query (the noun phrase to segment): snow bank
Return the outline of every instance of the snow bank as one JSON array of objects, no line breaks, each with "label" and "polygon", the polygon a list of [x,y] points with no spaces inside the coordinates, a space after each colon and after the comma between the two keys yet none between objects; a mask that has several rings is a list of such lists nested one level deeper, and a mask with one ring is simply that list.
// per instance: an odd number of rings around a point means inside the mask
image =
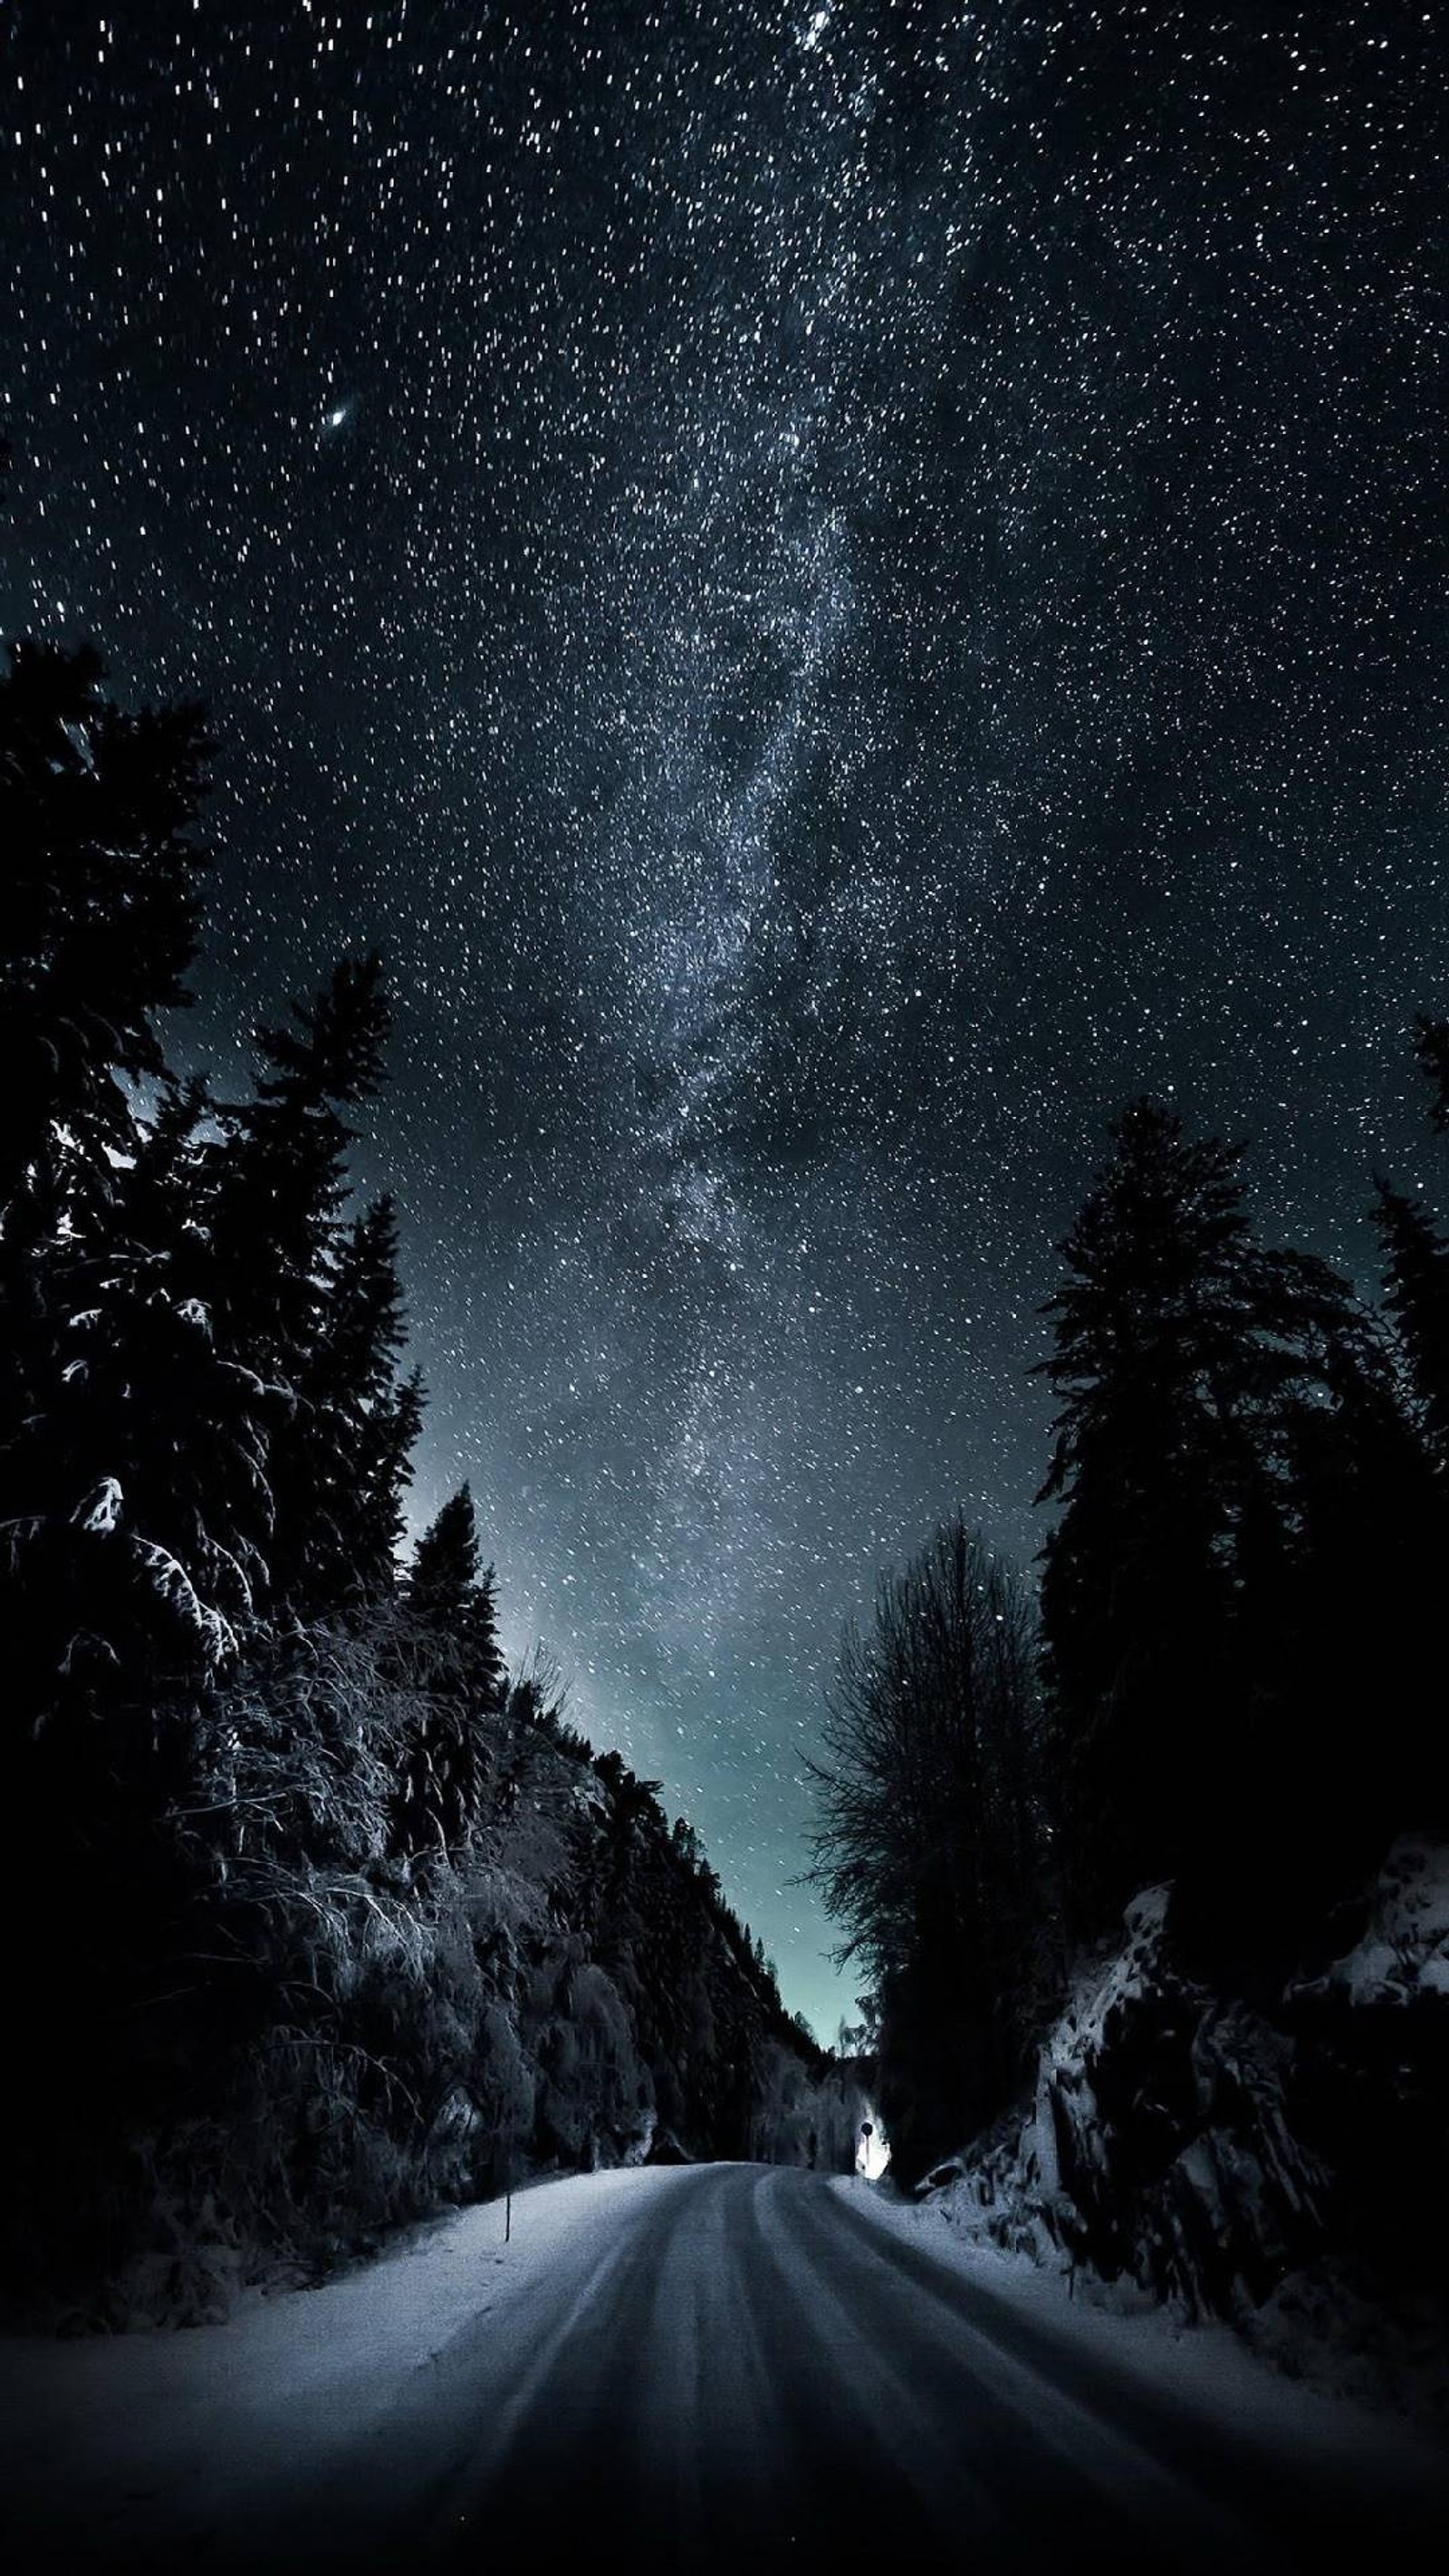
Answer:
[{"label": "snow bank", "polygon": [[1189,2324],[1179,2312],[1122,2283],[1112,2288],[1083,2274],[1074,2281],[1039,2266],[1029,2255],[1004,2252],[973,2233],[961,2199],[939,2191],[913,2203],[854,2178],[838,2178],[831,2187],[874,2226],[914,2247],[1013,2307],[1026,2310],[1083,2351],[1138,2375],[1232,2435],[1286,2458],[1317,2459],[1339,2471],[1356,2460],[1382,2477],[1415,2488],[1430,2481],[1438,2492],[1444,2476],[1443,2456],[1421,2434],[1356,2402],[1346,2389],[1296,2385],[1246,2344],[1227,2322]]},{"label": "snow bank", "polygon": [[1253,1998],[1220,1995],[1185,1971],[1168,1931],[1168,1890],[1148,1889],[1127,1909],[1121,1945],[1085,1968],[1041,2051],[1034,2100],[926,2178],[925,2195],[959,2238],[1113,2290],[1120,2303],[1166,2306],[1184,2320],[1222,2319],[1291,2374],[1411,2413],[1449,2433],[1449,2230],[1443,2183],[1449,2143],[1449,1851],[1419,1836],[1396,1842],[1371,1892],[1362,1937],[1336,1963]]},{"label": "snow bank", "polygon": [[526,2327],[530,2308],[576,2257],[593,2261],[599,2243],[654,2196],[688,2182],[687,2170],[606,2171],[533,2186],[513,2198],[510,2242],[502,2200],[479,2205],[417,2231],[380,2260],[317,2289],[250,2294],[224,2324],[67,2341],[36,2337],[0,2337],[0,2486],[21,2527],[48,2529],[62,2510],[67,2533],[143,2556],[148,2538],[235,2528],[253,2497],[318,2484],[319,2468],[397,2412],[399,2396],[442,2360],[450,2344],[486,2317],[492,2330]]}]

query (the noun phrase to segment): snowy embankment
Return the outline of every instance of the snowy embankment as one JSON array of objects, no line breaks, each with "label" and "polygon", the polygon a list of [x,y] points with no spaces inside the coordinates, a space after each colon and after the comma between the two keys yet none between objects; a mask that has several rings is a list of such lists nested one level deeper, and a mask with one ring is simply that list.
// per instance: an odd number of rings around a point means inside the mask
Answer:
[{"label": "snowy embankment", "polygon": [[684,2168],[606,2171],[533,2186],[514,2197],[509,2242],[503,2200],[481,2204],[419,2229],[376,2262],[316,2289],[249,2293],[224,2324],[63,2341],[38,2336],[0,2337],[0,2491],[25,2528],[57,2523],[57,2541],[81,2531],[98,2544],[142,2557],[151,2531],[164,2539],[236,2529],[254,2497],[325,2486],[327,2459],[351,2457],[426,2388],[450,2347],[485,2320],[487,2332],[527,2339],[532,2309],[576,2264],[586,2264],[620,2220],[690,2178]]},{"label": "snowy embankment", "polygon": [[838,2179],[831,2187],[881,2231],[922,2251],[1016,2313],[1026,2313],[1098,2363],[1131,2375],[1231,2436],[1301,2464],[1318,2462],[1341,2477],[1358,2463],[1390,2483],[1414,2489],[1443,2472],[1440,2453],[1419,2430],[1403,2425],[1325,2385],[1295,2384],[1251,2348],[1231,2325],[1219,2322],[1188,2323],[1180,2313],[1122,2285],[1114,2288],[1043,2266],[1029,2255],[1005,2253],[976,2234],[957,2214],[963,2204],[939,2190],[913,2202],[854,2177]]},{"label": "snowy embankment", "polygon": [[928,2178],[919,2208],[901,2214],[953,2241],[1024,2259],[1115,2308],[1163,2309],[1180,2323],[1222,2319],[1288,2374],[1376,2405],[1398,2407],[1449,2433],[1449,2233],[1443,2181],[1449,2137],[1449,1850],[1417,1836],[1395,1844],[1371,1893],[1361,1936],[1344,1956],[1252,2002],[1219,1996],[1185,1972],[1168,1934],[1166,1890],[1146,1890],[1127,1910],[1122,1946],[1083,1975],[1041,2052],[1034,2103]]}]

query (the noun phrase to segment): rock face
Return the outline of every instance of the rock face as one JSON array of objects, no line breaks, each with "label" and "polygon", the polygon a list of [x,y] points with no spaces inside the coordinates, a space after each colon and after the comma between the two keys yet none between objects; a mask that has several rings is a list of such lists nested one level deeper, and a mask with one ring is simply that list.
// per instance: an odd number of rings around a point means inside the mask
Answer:
[{"label": "rock face", "polygon": [[1169,1931],[1167,1890],[1148,1890],[1128,1909],[1122,1946],[1083,1977],[1042,2051],[1034,2102],[928,2178],[926,2189],[946,2196],[953,2217],[998,2246],[1177,2302],[1188,2316],[1250,2320],[1284,2299],[1319,2303],[1331,2278],[1340,2302],[1410,2313],[1421,2336],[1449,2330],[1449,2227],[1443,2178],[1449,2169],[1449,1850],[1409,1836],[1396,1843],[1371,1894],[1365,1933],[1349,1953],[1319,1973],[1292,1977],[1252,1999],[1218,1994],[1184,1970]]}]

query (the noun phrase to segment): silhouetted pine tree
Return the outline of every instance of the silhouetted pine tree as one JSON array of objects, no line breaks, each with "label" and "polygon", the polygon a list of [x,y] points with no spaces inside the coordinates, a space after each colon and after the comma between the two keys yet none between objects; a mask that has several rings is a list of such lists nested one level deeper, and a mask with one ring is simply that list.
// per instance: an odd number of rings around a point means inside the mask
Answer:
[{"label": "silhouetted pine tree", "polygon": [[1416,1017],[1414,1049],[1416,1060],[1431,1089],[1430,1123],[1439,1133],[1449,1129],[1449,1020],[1431,1018],[1421,1014]]},{"label": "silhouetted pine tree", "polygon": [[250,1368],[238,1358],[229,1337],[212,1228],[219,1112],[204,1083],[168,1084],[125,1187],[121,1209],[127,1234],[140,1255],[135,1273],[141,1346],[126,1364],[138,1422],[135,1442],[137,1517],[184,1561],[203,1595],[243,1629],[255,1622],[265,1601],[270,1574],[257,1537],[268,1521],[269,1438],[274,1415]]},{"label": "silhouetted pine tree", "polygon": [[481,1575],[482,1559],[470,1487],[466,1482],[444,1505],[417,1543],[407,1585],[408,1605],[418,1618],[450,1631],[455,1630],[468,1614]]},{"label": "silhouetted pine tree", "polygon": [[1183,1858],[1189,1803],[1230,1682],[1231,1583],[1218,1545],[1225,1523],[1220,1425],[1246,1325],[1246,1225],[1235,1149],[1188,1142],[1174,1114],[1145,1099],[1127,1110],[1112,1131],[1114,1152],[1061,1248],[1072,1276],[1051,1302],[1056,1346],[1044,1369],[1065,1399],[1051,1469],[1039,1499],[1063,1498],[1065,1509],[1043,1552],[1042,1614],[1053,1715],[1060,1743],[1064,1861],[1074,1930],[1104,1930],[1137,1885],[1175,1872]]},{"label": "silhouetted pine tree", "polygon": [[[389,1018],[378,959],[344,960],[314,1001],[291,1005],[296,1027],[264,1030],[257,1040],[266,1065],[251,1101],[225,1110],[227,1136],[219,1151],[209,1219],[216,1323],[235,1362],[249,1371],[272,1420],[266,1517],[256,1541],[269,1566],[272,1601],[302,1611],[312,1606],[314,1581],[330,1601],[337,1573],[336,1533],[313,1529],[315,1505],[334,1488],[337,1424],[311,1390],[324,1361],[330,1307],[343,1240],[340,1217],[347,1190],[345,1156],[353,1133],[340,1113],[378,1088]],[[386,1305],[386,1287],[379,1278],[372,1287]],[[388,1320],[373,1318],[384,1337]]]},{"label": "silhouetted pine tree", "polygon": [[210,747],[195,707],[125,714],[103,698],[95,654],[16,646],[0,686],[0,1071],[7,1101],[0,1153],[0,1606],[5,1639],[5,1726],[0,1735],[0,1792],[16,1833],[8,1894],[34,1961],[10,2015],[9,2054],[21,2099],[54,2105],[76,2076],[57,2064],[79,2019],[87,2030],[86,2097],[114,2104],[143,2051],[132,2008],[147,1964],[164,1952],[181,1882],[157,1824],[167,1800],[192,1774],[198,1696],[231,1647],[230,1623],[173,1541],[187,1519],[164,1458],[164,1376],[188,1330],[172,1269],[193,1117],[190,1103],[163,1095],[153,1122],[139,1114],[136,1090],[165,1078],[154,1015],[184,1000],[203,852],[192,834]]},{"label": "silhouetted pine tree", "polygon": [[1134,1888],[1167,1877],[1202,1894],[1216,1886],[1245,1921],[1284,1815],[1286,1753],[1266,1730],[1287,1725],[1284,1703],[1260,1694],[1283,1614],[1271,1571],[1298,1546],[1289,1454],[1306,1406],[1332,1407],[1332,1378],[1361,1327],[1347,1284],[1312,1257],[1255,1247],[1244,1216],[1239,1147],[1187,1138],[1175,1113],[1143,1099],[1113,1126],[1114,1151],[1062,1248],[1071,1276],[1052,1302],[1056,1348],[1044,1368],[1065,1399],[1051,1471],[1039,1499],[1062,1498],[1064,1510],[1043,1551],[1042,1617],[1059,1763],[1062,1841],[1071,1919],[1078,1935],[1108,1930]]},{"label": "silhouetted pine tree", "polygon": [[1397,1830],[1449,1827],[1449,1746],[1424,1697],[1424,1676],[1436,1663],[1445,1530],[1441,1478],[1418,1427],[1405,1413],[1391,1348],[1370,1319],[1360,1318],[1325,1355],[1323,1396],[1296,1407],[1289,1424],[1294,1553],[1283,1595],[1290,1650],[1279,1698],[1288,1720],[1272,1732],[1280,1749],[1277,1813],[1292,1843],[1283,1878],[1283,1940],[1311,1938],[1326,1909],[1355,1895]]},{"label": "silhouetted pine tree", "polygon": [[315,1338],[297,1373],[295,1414],[278,1437],[277,1478],[286,1478],[286,1521],[297,1532],[288,1595],[313,1614],[388,1596],[395,1585],[395,1553],[402,1531],[401,1503],[422,1406],[418,1378],[399,1383],[397,1365],[405,1334],[397,1266],[397,1228],[393,1200],[385,1195],[345,1228],[329,1270]]},{"label": "silhouetted pine tree", "polygon": [[1400,1193],[1381,1177],[1377,1182],[1376,1218],[1385,1260],[1384,1288],[1385,1304],[1394,1320],[1428,1445],[1437,1459],[1449,1465],[1449,1244],[1421,1203]]},{"label": "silhouetted pine tree", "polygon": [[403,1498],[413,1472],[412,1462],[425,1411],[425,1398],[421,1373],[415,1369],[394,1382],[369,1411],[363,1436],[359,1491],[361,1506],[360,1550],[357,1562],[358,1586],[363,1599],[386,1599],[394,1584],[398,1552],[404,1533]]},{"label": "silhouetted pine tree", "polygon": [[483,1565],[470,1486],[466,1482],[444,1505],[418,1543],[407,1585],[407,1602],[413,1616],[457,1647],[469,1692],[484,1708],[495,1709],[502,1705],[504,1668],[497,1637],[496,1587],[493,1567]]},{"label": "silhouetted pine tree", "polygon": [[404,1850],[449,1849],[468,1838],[480,1816],[494,1746],[491,1725],[504,1705],[505,1675],[499,1647],[493,1569],[483,1567],[470,1487],[465,1483],[444,1505],[417,1545],[405,1593],[407,1620],[416,1640],[413,1669],[427,1696],[427,1709],[400,1783],[398,1834]]}]

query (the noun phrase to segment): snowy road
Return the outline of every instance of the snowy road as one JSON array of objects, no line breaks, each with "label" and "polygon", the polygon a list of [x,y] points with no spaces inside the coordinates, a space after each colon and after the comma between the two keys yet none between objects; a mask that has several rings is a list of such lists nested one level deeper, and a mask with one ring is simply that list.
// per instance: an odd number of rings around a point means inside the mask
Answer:
[{"label": "snowy road", "polygon": [[[1094,2336],[988,2276],[964,2275],[874,2224],[825,2182],[794,2172],[740,2166],[609,2177],[609,2201],[507,2286],[496,2253],[454,2288],[443,2339],[360,2396],[325,2381],[288,2393],[284,2352],[274,2353],[275,2421],[244,2373],[201,2405],[148,2466],[113,2436],[105,2478],[86,2477],[85,2447],[104,2438],[78,2383],[70,2441],[74,2475],[33,2473],[19,2563],[92,2565],[451,2568],[506,2566],[766,2571],[825,2566],[1027,2570],[1306,2567],[1337,2547],[1428,2543],[1445,2503],[1406,2457],[1294,2436],[1270,2404],[1255,2437],[1153,2376],[1150,2345],[1098,2319]],[[183,2370],[188,2343],[202,2367],[205,2335],[167,2338],[155,2367]],[[545,2190],[516,2205],[520,2248],[554,2196]],[[105,2357],[84,2367],[99,2388]]]}]

